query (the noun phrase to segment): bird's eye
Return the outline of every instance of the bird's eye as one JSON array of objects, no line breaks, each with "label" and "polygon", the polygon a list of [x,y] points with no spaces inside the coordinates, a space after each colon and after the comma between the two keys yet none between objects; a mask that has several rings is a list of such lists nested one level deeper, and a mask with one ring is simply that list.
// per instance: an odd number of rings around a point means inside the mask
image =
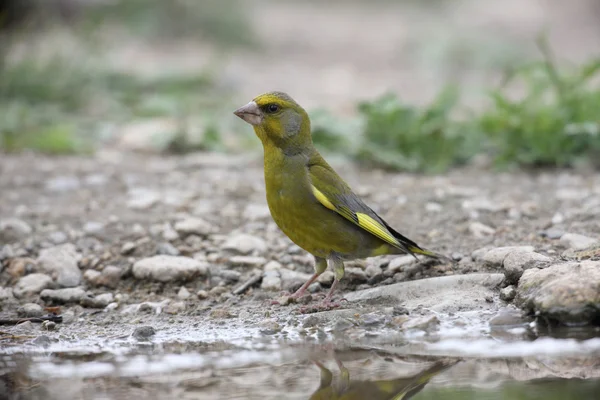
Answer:
[{"label": "bird's eye", "polygon": [[276,104],[269,104],[267,107],[267,112],[270,113],[274,113],[278,111],[279,111],[280,107]]}]

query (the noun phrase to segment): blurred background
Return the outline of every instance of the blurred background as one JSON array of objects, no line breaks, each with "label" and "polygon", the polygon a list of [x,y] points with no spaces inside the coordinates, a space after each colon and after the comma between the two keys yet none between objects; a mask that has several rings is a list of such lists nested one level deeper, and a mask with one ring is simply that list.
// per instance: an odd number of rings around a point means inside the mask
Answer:
[{"label": "blurred background", "polygon": [[258,142],[243,124],[231,112],[260,93],[272,90],[286,91],[312,114],[315,142],[327,152],[395,170],[437,172],[478,159],[499,166],[594,166],[600,158],[600,91],[596,85],[600,61],[600,2],[593,0],[562,1],[550,0],[420,0],[376,1],[160,0],[0,0],[0,148],[6,151],[34,150],[53,153],[90,152],[104,145],[132,151],[177,152],[204,150],[236,152],[260,149]]}]

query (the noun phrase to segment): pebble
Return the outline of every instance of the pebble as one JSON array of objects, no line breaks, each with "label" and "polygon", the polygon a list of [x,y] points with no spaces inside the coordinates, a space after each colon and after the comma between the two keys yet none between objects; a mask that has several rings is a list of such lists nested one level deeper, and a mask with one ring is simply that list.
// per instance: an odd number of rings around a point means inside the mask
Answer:
[{"label": "pebble", "polygon": [[220,270],[218,275],[226,281],[226,282],[231,283],[235,283],[239,281],[241,277],[242,274],[238,271],[226,269],[222,270]]},{"label": "pebble", "polygon": [[344,277],[348,282],[359,283],[363,283],[367,281],[368,280],[365,271],[359,268],[353,267],[349,267],[351,268],[345,268],[345,272]]},{"label": "pebble", "polygon": [[43,316],[44,312],[43,308],[39,305],[34,303],[26,303],[17,309],[17,315],[20,317],[38,317]]},{"label": "pebble", "polygon": [[501,247],[493,248],[485,252],[485,253],[481,258],[486,265],[494,267],[502,267],[504,260],[510,253],[517,252],[521,253],[532,252],[535,250],[533,246],[507,246]]},{"label": "pebble", "polygon": [[205,290],[201,290],[197,291],[196,295],[198,298],[199,299],[203,300],[208,298],[209,297],[209,293]]},{"label": "pebble", "polygon": [[37,265],[36,261],[30,258],[22,257],[17,257],[19,258],[14,258],[9,261],[5,271],[13,278],[17,279],[28,273],[32,272],[37,269]]},{"label": "pebble", "polygon": [[303,273],[286,269],[282,269],[280,270],[282,285],[283,290],[294,290],[298,288],[304,284],[311,276],[310,274]]},{"label": "pebble", "polygon": [[96,295],[94,298],[95,303],[100,307],[98,308],[103,308],[107,306],[114,301],[114,297],[112,293],[104,293],[102,294]]},{"label": "pebble", "polygon": [[47,321],[43,321],[41,325],[41,329],[47,331],[52,331],[56,330],[57,325],[55,322],[46,320]]},{"label": "pebble", "polygon": [[506,281],[511,284],[516,284],[519,280],[525,270],[532,268],[546,268],[553,259],[547,256],[534,252],[529,252],[515,251],[508,254],[503,261],[503,264]]},{"label": "pebble", "polygon": [[181,281],[188,281],[198,276],[202,276],[206,275],[208,268],[207,264],[191,258],[179,256],[158,255],[137,261],[133,266],[133,274],[135,278],[151,280],[162,282]]},{"label": "pebble", "polygon": [[48,236],[48,238],[53,244],[57,245],[66,243],[69,239],[68,235],[65,233],[61,231],[53,231],[55,232],[51,232]]},{"label": "pebble", "polygon": [[45,289],[49,288],[52,284],[52,279],[50,276],[40,273],[34,273],[20,278],[14,288],[14,293],[15,297],[20,298],[39,293]]},{"label": "pebble", "polygon": [[420,317],[408,319],[406,322],[402,324],[402,328],[406,330],[420,330],[430,332],[437,329],[439,326],[440,321],[435,315]]},{"label": "pebble", "polygon": [[89,221],[84,224],[83,229],[84,232],[89,235],[93,235],[101,233],[104,229],[105,227],[103,223],[95,221]]},{"label": "pebble", "polygon": [[0,301],[9,301],[14,300],[14,297],[13,288],[4,287],[0,287]]},{"label": "pebble", "polygon": [[411,255],[405,255],[403,256],[396,257],[391,260],[388,265],[387,270],[392,275],[397,272],[402,271],[405,267],[414,263],[418,260]]},{"label": "pebble", "polygon": [[496,231],[495,229],[489,226],[477,221],[475,221],[470,224],[468,229],[471,234],[477,238],[480,238],[488,236],[494,235]]},{"label": "pebble", "polygon": [[434,202],[427,202],[425,205],[425,210],[428,212],[433,213],[437,213],[442,211],[442,209],[443,209],[441,204]]},{"label": "pebble", "polygon": [[255,267],[259,267],[264,265],[268,262],[264,257],[254,256],[245,256],[240,255],[229,258],[229,264],[236,266]]},{"label": "pebble", "polygon": [[321,284],[326,286],[330,286],[332,285],[335,278],[335,273],[332,271],[326,270],[317,278],[317,282]]},{"label": "pebble", "polygon": [[242,216],[244,220],[254,221],[270,217],[270,211],[267,205],[259,204],[247,204],[243,212]]},{"label": "pebble", "polygon": [[263,321],[259,324],[259,329],[262,334],[268,335],[272,335],[277,333],[281,331],[282,328],[281,325],[274,320],[272,319],[268,319]]},{"label": "pebble", "polygon": [[550,239],[554,240],[559,239],[566,233],[563,229],[555,228],[550,228],[543,231],[539,232],[539,236]]},{"label": "pebble", "polygon": [[511,326],[520,326],[526,323],[522,317],[521,312],[512,308],[506,308],[499,311],[495,316],[490,319],[489,324],[491,327],[495,327],[504,326],[502,327]]},{"label": "pebble", "polygon": [[600,276],[600,261],[593,261],[588,260],[580,262],[569,262],[553,265],[545,269],[530,269],[525,271],[519,282],[515,303],[529,313],[534,313],[567,326],[575,324],[580,325],[593,324],[600,319],[600,292],[599,288]]},{"label": "pebble", "polygon": [[0,243],[10,243],[17,242],[26,238],[32,234],[33,230],[29,224],[24,221],[20,219],[14,218],[0,220]]},{"label": "pebble", "polygon": [[57,192],[61,192],[72,191],[78,189],[81,185],[80,181],[77,177],[73,176],[57,176],[46,181],[46,190],[51,191]]},{"label": "pebble", "polygon": [[127,255],[132,253],[136,248],[136,244],[134,242],[128,241],[130,242],[125,242],[122,246],[120,252],[123,255]]},{"label": "pebble", "polygon": [[560,239],[560,243],[571,249],[578,250],[584,249],[598,242],[598,239],[588,237],[583,235],[571,233],[565,233]]},{"label": "pebble", "polygon": [[245,234],[237,234],[237,235],[229,237],[222,246],[222,250],[244,255],[253,254],[259,255],[260,254],[264,254],[267,250],[267,245],[264,239],[256,236]]},{"label": "pebble", "polygon": [[510,285],[500,290],[500,299],[506,302],[510,302],[515,298],[516,294],[516,288],[514,285]]},{"label": "pebble", "polygon": [[177,296],[178,298],[183,300],[187,299],[191,297],[191,293],[188,291],[186,287],[182,286],[179,290]]},{"label": "pebble", "polygon": [[162,229],[161,233],[164,240],[169,241],[173,241],[179,239],[179,233],[169,224],[165,224],[165,225]]},{"label": "pebble", "polygon": [[51,338],[46,335],[41,335],[37,337],[32,341],[33,345],[41,347],[46,348],[50,346],[52,342]]},{"label": "pebble", "polygon": [[214,232],[214,226],[210,223],[201,218],[195,217],[190,217],[176,222],[174,226],[175,231],[179,234],[183,236],[193,235],[206,236]]},{"label": "pebble", "polygon": [[157,249],[157,254],[162,255],[179,256],[181,253],[179,249],[178,249],[170,243],[168,242],[163,242],[158,244]]},{"label": "pebble", "polygon": [[281,290],[282,286],[282,282],[280,273],[279,269],[275,270],[267,270],[265,267],[261,284],[261,289],[269,291],[277,291]]},{"label": "pebble", "polygon": [[142,326],[135,329],[132,334],[132,337],[138,340],[147,340],[154,336],[156,334],[156,330],[151,326]]},{"label": "pebble", "polygon": [[58,289],[54,290],[50,289],[45,289],[41,292],[40,296],[42,300],[53,303],[58,304],[79,303],[86,295],[85,291],[81,288],[66,288],[62,289]]},{"label": "pebble", "polygon": [[129,191],[128,196],[127,206],[131,209],[138,210],[145,210],[149,209],[157,203],[160,199],[160,195],[155,191],[150,189],[140,188],[135,188]]},{"label": "pebble", "polygon": [[178,302],[171,302],[165,307],[164,311],[168,314],[175,315],[185,311],[186,306],[185,302],[181,301],[176,301]]},{"label": "pebble", "polygon": [[41,269],[45,272],[56,277],[56,282],[62,287],[74,287],[80,285],[82,278],[82,273],[78,267],[77,250],[73,244],[65,244],[41,250],[37,261]]}]

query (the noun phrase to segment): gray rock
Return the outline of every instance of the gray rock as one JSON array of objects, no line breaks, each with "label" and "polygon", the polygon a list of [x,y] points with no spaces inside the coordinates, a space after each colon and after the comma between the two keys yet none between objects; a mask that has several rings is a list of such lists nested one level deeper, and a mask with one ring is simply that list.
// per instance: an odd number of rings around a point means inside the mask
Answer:
[{"label": "gray rock", "polygon": [[539,233],[540,236],[545,238],[554,240],[556,239],[560,239],[565,233],[566,232],[562,229],[552,227],[540,232]]},{"label": "gray rock", "polygon": [[100,277],[96,281],[96,286],[104,286],[110,288],[116,288],[120,282],[121,276],[123,272],[121,268],[114,266],[109,265],[105,267],[102,271]]},{"label": "gray rock", "polygon": [[416,258],[411,255],[402,256],[396,257],[389,262],[387,269],[392,275],[397,272],[402,271],[405,267],[414,263],[418,261]]},{"label": "gray rock", "polygon": [[517,291],[516,304],[525,310],[566,325],[580,325],[591,324],[600,319],[600,262],[587,260],[580,262],[568,262],[551,266],[545,269],[532,269],[526,270],[520,280]]},{"label": "gray rock", "polygon": [[96,295],[94,299],[96,304],[97,305],[102,308],[106,307],[107,306],[114,301],[114,297],[112,293],[104,293],[102,294]]},{"label": "gray rock", "polygon": [[598,243],[598,239],[588,237],[583,235],[571,233],[565,233],[560,239],[560,243],[571,249],[578,250],[584,249]]},{"label": "gray rock", "polygon": [[14,293],[15,297],[20,298],[30,295],[36,294],[47,288],[51,286],[52,282],[52,278],[47,275],[39,273],[34,273],[20,278],[14,288]]},{"label": "gray rock", "polygon": [[515,298],[516,294],[516,288],[514,285],[510,285],[500,290],[500,299],[504,301],[509,302],[513,300]]},{"label": "gray rock", "polygon": [[199,290],[196,294],[197,298],[201,300],[207,299],[209,297],[209,293],[205,290]]},{"label": "gray rock", "polygon": [[44,313],[43,309],[40,305],[33,303],[26,303],[17,309],[17,315],[20,317],[39,317],[43,315]]},{"label": "gray rock", "polygon": [[183,300],[187,299],[191,297],[191,293],[188,291],[186,287],[182,286],[179,290],[177,296],[179,299]]},{"label": "gray rock", "polygon": [[376,276],[382,275],[383,272],[380,266],[371,264],[370,266],[369,264],[365,270],[366,276],[369,278],[378,277]]},{"label": "gray rock", "polygon": [[214,226],[210,223],[200,218],[194,217],[190,217],[183,220],[179,221],[175,223],[174,228],[176,232],[183,236],[193,235],[206,236],[214,232]]},{"label": "gray rock", "polygon": [[508,254],[504,260],[503,263],[506,281],[511,284],[516,284],[521,277],[524,271],[531,268],[545,268],[551,263],[553,259],[547,256],[533,252],[526,252],[516,251]]},{"label": "gray rock", "polygon": [[179,239],[179,233],[169,224],[165,224],[165,225],[162,229],[162,233],[161,233],[164,240],[169,241],[173,241]]},{"label": "gray rock", "polygon": [[511,253],[516,252],[523,253],[528,252],[532,252],[535,250],[533,246],[507,246],[505,247],[501,247],[493,248],[486,252],[482,257],[483,262],[488,266],[497,267],[502,267],[505,258]]},{"label": "gray rock", "polygon": [[[11,246],[7,244],[3,245],[0,249],[0,261],[10,258],[14,257],[15,256],[15,252]],[[1,269],[1,262],[0,264],[0,271]]]},{"label": "gray rock", "polygon": [[349,268],[345,268],[345,270],[344,279],[348,281],[348,282],[359,283],[363,283],[367,281],[367,276],[364,270],[361,269],[356,267],[351,267]]},{"label": "gray rock", "polygon": [[271,319],[267,319],[267,320],[262,321],[259,325],[260,332],[266,335],[272,335],[277,333],[281,331],[282,327],[275,320]]},{"label": "gray rock", "polygon": [[0,243],[10,243],[17,242],[28,237],[33,231],[30,225],[24,221],[16,218],[6,219],[0,220]]},{"label": "gray rock", "polygon": [[244,220],[255,221],[261,219],[270,218],[270,211],[267,205],[261,204],[248,204],[245,208],[243,212],[242,216]]},{"label": "gray rock", "polygon": [[13,289],[12,288],[4,287],[0,287],[0,302],[15,300],[14,299]]},{"label": "gray rock", "polygon": [[51,232],[48,236],[48,238],[52,243],[57,245],[66,243],[69,239],[69,238],[66,233],[65,233],[61,231],[54,231],[56,232]]},{"label": "gray rock", "polygon": [[84,272],[83,276],[84,280],[93,285],[94,286],[98,286],[98,281],[101,276],[101,273],[102,272],[90,269]]},{"label": "gray rock", "polygon": [[89,235],[92,235],[101,233],[104,229],[104,224],[100,222],[94,221],[89,221],[84,224],[83,229],[84,232]]},{"label": "gray rock", "polygon": [[258,254],[262,254],[266,252],[267,248],[267,244],[262,238],[246,234],[240,234],[233,236],[229,237],[223,245],[222,248],[223,250],[245,255],[253,253]]},{"label": "gray rock", "polygon": [[46,289],[41,292],[40,297],[45,301],[57,304],[79,303],[86,295],[85,291],[81,288],[64,288],[54,290],[50,289]]},{"label": "gray rock", "polygon": [[136,328],[132,334],[133,338],[137,339],[138,340],[147,340],[152,337],[156,334],[156,330],[151,326],[144,326]]},{"label": "gray rock", "polygon": [[77,252],[74,244],[65,244],[46,249],[42,249],[39,254],[37,261],[43,271],[51,275],[56,277],[56,282],[62,287],[74,287],[80,284],[82,279],[82,274],[78,267]]},{"label": "gray rock", "polygon": [[226,281],[230,283],[234,283],[239,281],[241,277],[241,273],[238,271],[226,269],[224,270],[220,270],[218,275]]},{"label": "gray rock", "polygon": [[499,311],[495,316],[490,319],[489,323],[490,327],[506,327],[521,326],[527,323],[524,321],[520,311],[512,308],[506,308]]},{"label": "gray rock", "polygon": [[164,309],[165,313],[174,315],[182,312],[185,311],[186,306],[185,302],[181,301],[177,301],[179,302],[170,302]]},{"label": "gray rock", "polygon": [[299,272],[286,269],[282,269],[280,270],[282,285],[283,290],[290,290],[295,289],[299,287],[307,281],[312,275]]},{"label": "gray rock", "polygon": [[145,210],[149,209],[157,203],[160,199],[160,194],[152,189],[139,188],[135,188],[129,191],[128,196],[127,206],[132,209],[139,210]]},{"label": "gray rock", "polygon": [[281,274],[279,270],[264,270],[263,277],[261,285],[261,289],[271,291],[277,291],[281,290],[282,286]]},{"label": "gray rock", "polygon": [[267,261],[264,257],[250,256],[243,256],[234,256],[229,259],[229,263],[234,266],[258,267],[265,265]]},{"label": "gray rock", "polygon": [[475,221],[470,224],[468,229],[471,234],[477,238],[480,238],[488,236],[494,235],[496,231],[495,229],[489,226],[477,221]]},{"label": "gray rock", "polygon": [[179,249],[178,249],[170,243],[167,242],[163,242],[158,244],[157,249],[157,254],[162,255],[179,256],[181,253]]},{"label": "gray rock", "polygon": [[420,330],[428,332],[431,332],[437,329],[439,326],[440,321],[434,314],[429,316],[420,317],[414,318],[409,318],[406,322],[401,325],[404,330]]},{"label": "gray rock", "polygon": [[37,337],[32,341],[33,345],[45,348],[49,347],[52,343],[52,342],[51,338],[46,335],[41,335]]},{"label": "gray rock", "polygon": [[136,244],[134,242],[128,241],[130,242],[125,242],[122,246],[120,252],[123,255],[127,255],[133,253],[133,252],[136,248]]},{"label": "gray rock", "polygon": [[63,192],[70,191],[78,189],[81,185],[80,180],[75,176],[56,176],[46,181],[46,189],[49,191],[59,192]]},{"label": "gray rock", "polygon": [[192,258],[177,256],[158,255],[137,261],[133,266],[133,274],[135,278],[151,280],[162,282],[181,281],[188,281],[198,276],[202,276],[206,275],[208,268],[206,264]]},{"label": "gray rock", "polygon": [[46,320],[47,321],[43,321],[41,325],[41,330],[48,331],[52,331],[56,330],[57,325],[55,322]]}]

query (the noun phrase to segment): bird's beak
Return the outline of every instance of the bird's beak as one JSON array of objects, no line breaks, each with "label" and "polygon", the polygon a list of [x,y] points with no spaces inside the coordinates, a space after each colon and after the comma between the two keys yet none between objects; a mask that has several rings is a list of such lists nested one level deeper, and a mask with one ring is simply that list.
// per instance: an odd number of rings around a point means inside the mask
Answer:
[{"label": "bird's beak", "polygon": [[234,111],[234,114],[248,123],[252,125],[259,125],[262,123],[264,115],[258,106],[253,100],[247,104]]}]

